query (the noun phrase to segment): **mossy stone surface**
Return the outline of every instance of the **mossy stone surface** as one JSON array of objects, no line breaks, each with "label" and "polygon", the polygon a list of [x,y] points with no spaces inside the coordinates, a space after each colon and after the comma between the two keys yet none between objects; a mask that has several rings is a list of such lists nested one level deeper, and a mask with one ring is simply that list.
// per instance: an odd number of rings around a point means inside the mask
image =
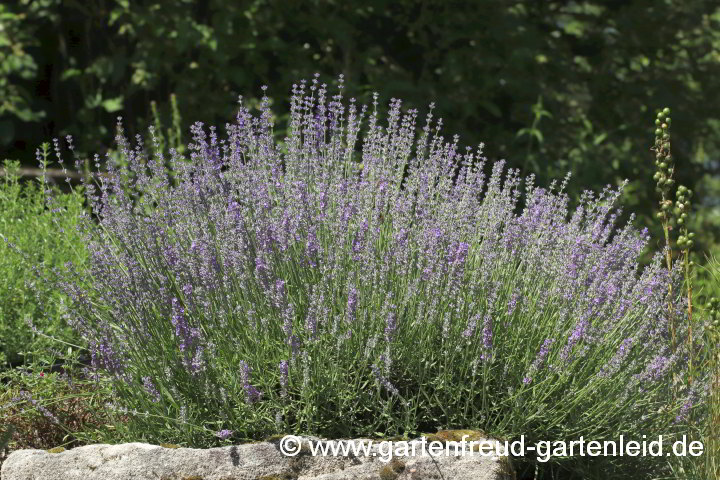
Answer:
[{"label": "mossy stone surface", "polygon": [[[3,464],[2,480],[26,480],[29,470],[37,477],[52,480],[124,480],[128,478],[153,478],[161,480],[231,480],[242,478],[250,480],[296,480],[300,478],[361,478],[385,480],[399,480],[412,477],[416,480],[435,478],[438,470],[449,473],[444,478],[456,480],[515,480],[507,460],[470,455],[456,458],[420,456],[414,459],[398,454],[387,463],[378,460],[379,447],[373,448],[374,458],[327,458],[300,453],[290,459],[271,443],[263,442],[257,445],[233,446],[207,449],[185,448],[172,444],[163,445],[167,448],[180,450],[171,452],[155,445],[139,443],[90,445],[71,449],[61,455],[38,455],[38,450],[22,450],[13,452]],[[486,437],[479,432],[465,431],[443,431],[433,434],[435,439],[450,441],[461,440],[463,435],[474,439]],[[304,444],[319,440],[314,437],[299,437]],[[59,447],[49,451],[60,452],[65,448]],[[354,442],[363,442],[369,439],[353,439]]]},{"label": "mossy stone surface", "polygon": [[457,430],[441,430],[435,433],[427,434],[424,435],[428,442],[437,441],[445,443],[450,442],[460,442],[463,440],[463,436],[468,435],[465,439],[467,442],[484,440],[489,438],[485,432],[478,430],[459,429]]},{"label": "mossy stone surface", "polygon": [[405,464],[403,461],[393,458],[389,463],[381,468],[379,474],[381,480],[393,480],[397,478],[405,469]]}]

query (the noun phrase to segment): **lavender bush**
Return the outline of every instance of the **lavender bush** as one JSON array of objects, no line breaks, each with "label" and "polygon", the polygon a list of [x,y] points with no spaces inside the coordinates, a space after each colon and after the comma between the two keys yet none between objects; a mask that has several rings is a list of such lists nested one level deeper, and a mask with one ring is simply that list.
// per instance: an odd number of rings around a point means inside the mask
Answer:
[{"label": "lavender bush", "polygon": [[[638,263],[649,239],[647,232],[618,224],[620,188],[585,193],[572,209],[563,184],[544,189],[498,162],[488,166],[480,147],[459,153],[457,135],[450,144],[440,135],[442,120],[432,123],[432,104],[419,138],[415,133],[417,110],[401,111],[401,100],[391,100],[386,128],[380,126],[376,96],[371,109],[343,101],[341,76],[338,93],[330,98],[317,80],[293,86],[288,138],[275,142],[268,97],[264,97],[257,117],[241,105],[235,123],[226,125],[227,138],[219,139],[215,128],[194,124],[187,159],[172,148],[167,159],[158,148],[146,149],[139,137],[133,147],[118,126],[119,162],[109,157],[106,177],[85,187],[100,228],[86,218],[91,270],[89,282],[77,277],[63,286],[74,301],[72,325],[88,339],[95,365],[113,376],[118,409],[143,413],[133,420],[146,439],[171,425],[178,440],[202,444],[282,432],[307,432],[333,437],[434,431],[438,427],[480,428],[504,437],[534,440],[611,439],[681,433],[689,416],[703,413],[706,378],[695,378],[690,389],[685,381],[687,363],[686,322],[676,321],[677,350],[670,349],[668,303],[677,316],[684,312],[682,295],[669,298],[669,284],[681,278],[663,267],[660,254],[644,269]],[[625,457],[609,461],[639,461]]]}]

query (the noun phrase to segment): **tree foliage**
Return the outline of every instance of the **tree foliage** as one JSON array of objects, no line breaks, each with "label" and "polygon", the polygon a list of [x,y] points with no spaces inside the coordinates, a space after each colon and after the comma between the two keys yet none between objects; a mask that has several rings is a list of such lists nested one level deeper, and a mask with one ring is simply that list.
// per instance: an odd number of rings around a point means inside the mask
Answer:
[{"label": "tree foliage", "polygon": [[[348,93],[367,103],[376,88],[425,112],[432,101],[448,132],[458,132],[465,146],[485,141],[488,158],[507,158],[510,165],[536,174],[543,183],[572,171],[571,193],[631,179],[626,192],[629,206],[649,225],[654,201],[652,130],[646,127],[654,118],[656,107],[669,105],[674,112],[674,152],[680,171],[678,181],[697,191],[698,248],[715,242],[714,232],[720,221],[713,198],[719,187],[716,179],[720,118],[717,106],[720,88],[720,8],[714,0],[606,0],[570,1],[372,0],[368,2],[247,0],[240,1],[16,0],[0,5],[0,147],[6,155],[31,164],[35,147],[49,136],[74,135],[80,153],[102,152],[111,139],[116,116],[123,115],[131,132],[142,132],[154,119],[149,105],[155,100],[161,117],[170,117],[170,94],[175,94],[184,119],[222,125],[234,116],[238,94],[255,103],[263,83],[274,87],[268,93],[275,99],[287,99],[293,80],[320,72],[322,80],[332,84],[340,73],[345,75]],[[283,136],[283,117],[275,134]]]}]

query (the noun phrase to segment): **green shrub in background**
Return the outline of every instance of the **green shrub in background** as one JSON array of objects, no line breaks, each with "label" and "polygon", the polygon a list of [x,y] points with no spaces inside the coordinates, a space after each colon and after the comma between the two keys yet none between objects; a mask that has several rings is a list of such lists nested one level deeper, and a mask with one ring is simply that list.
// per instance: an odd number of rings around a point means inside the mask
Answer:
[{"label": "green shrub in background", "polygon": [[[33,265],[39,266],[40,272],[47,273],[52,267],[61,267],[68,261],[82,269],[87,256],[81,235],[76,229],[77,221],[84,208],[83,197],[80,191],[65,193],[57,192],[55,208],[64,210],[63,214],[54,216],[46,206],[41,182],[21,182],[18,173],[18,163],[5,160],[4,174],[0,179],[0,367],[21,362],[29,352],[45,352],[59,346],[48,335],[69,341],[74,336],[62,317],[67,304],[62,295],[38,279],[33,272]],[[32,322],[44,335],[34,334],[28,320]],[[42,309],[36,296],[41,296],[43,305]]]}]

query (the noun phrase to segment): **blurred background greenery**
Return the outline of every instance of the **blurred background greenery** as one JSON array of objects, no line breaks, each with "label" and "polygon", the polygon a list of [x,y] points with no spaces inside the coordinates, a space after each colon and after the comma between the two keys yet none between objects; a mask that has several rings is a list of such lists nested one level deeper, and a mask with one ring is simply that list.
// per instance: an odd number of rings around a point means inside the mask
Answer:
[{"label": "blurred background greenery", "polygon": [[[144,1],[126,0],[5,0],[0,6],[0,156],[34,167],[36,146],[52,137],[73,134],[80,155],[102,154],[111,145],[116,116],[123,116],[128,134],[143,133],[153,121],[153,107],[166,127],[171,125],[171,94],[183,119],[180,130],[187,133],[190,122],[198,120],[221,126],[233,119],[238,95],[256,103],[266,84],[276,113],[288,112],[291,83],[319,71],[321,81],[334,85],[340,72],[345,75],[346,95],[368,104],[375,89],[382,93],[381,105],[395,97],[420,110],[421,123],[431,101],[436,103],[435,118],[442,117],[447,140],[458,132],[462,146],[485,142],[488,159],[506,158],[511,166],[536,174],[541,184],[572,171],[571,195],[630,179],[626,197],[627,210],[637,212],[642,224],[652,228],[660,246],[659,226],[650,218],[656,207],[652,146],[655,108],[670,106],[673,112],[673,148],[679,171],[678,181],[697,192],[692,230],[698,232],[697,251],[717,253],[720,234],[720,164],[720,4],[715,0],[593,0],[589,1],[427,0],[371,0],[359,2],[340,0]],[[283,138],[285,113],[275,134]]]}]

